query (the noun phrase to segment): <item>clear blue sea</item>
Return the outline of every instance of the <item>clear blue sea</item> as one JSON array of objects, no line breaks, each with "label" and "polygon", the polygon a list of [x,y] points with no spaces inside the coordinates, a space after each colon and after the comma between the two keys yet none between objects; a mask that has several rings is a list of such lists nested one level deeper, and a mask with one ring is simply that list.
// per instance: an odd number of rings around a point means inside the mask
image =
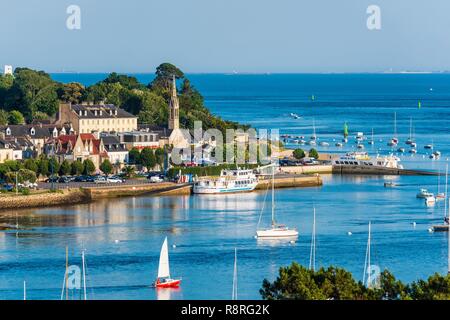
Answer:
[{"label": "clear blue sea", "polygon": [[[88,276],[88,299],[231,299],[234,247],[238,248],[238,294],[240,299],[260,299],[258,291],[264,278],[275,279],[279,268],[295,260],[307,266],[309,259],[313,205],[317,211],[317,266],[335,265],[349,269],[357,280],[362,280],[367,236],[367,223],[372,221],[372,262],[391,271],[402,280],[411,281],[447,270],[447,234],[427,232],[431,225],[441,222],[444,214],[443,203],[429,209],[415,196],[421,186],[437,191],[438,177],[331,176],[324,175],[324,187],[276,190],[277,213],[279,221],[298,228],[301,236],[296,244],[259,242],[253,238],[265,194],[264,191],[238,195],[174,197],[143,197],[116,199],[81,205],[33,210],[1,212],[0,221],[15,224],[17,213],[19,224],[31,229],[17,233],[0,231],[0,299],[21,299],[23,280],[27,281],[28,299],[59,299],[64,275],[66,244],[70,249],[70,264],[80,264],[80,250],[85,247]],[[334,148],[334,142],[341,139],[344,122],[348,123],[351,135],[360,130],[370,136],[373,127],[376,144],[365,148],[370,154],[396,152],[385,145],[394,131],[394,112],[397,112],[397,127],[402,147],[409,133],[409,123],[412,116],[418,154],[414,156],[407,154],[400,156],[406,168],[443,169],[450,152],[450,74],[293,74],[247,75],[193,74],[187,76],[204,96],[207,105],[213,113],[227,119],[250,124],[257,128],[278,128],[282,134],[311,136],[314,120],[319,141],[329,141],[330,148],[318,148],[320,152],[343,152],[355,149],[353,141],[342,149]],[[160,247],[166,235],[169,239],[172,276],[182,276],[182,287],[178,290],[156,290],[149,287],[156,276]],[[65,82],[78,81],[88,85],[105,78],[107,74],[53,74],[53,79]],[[428,159],[429,151],[422,147],[430,142],[443,154],[439,161]],[[399,188],[384,188],[383,184],[389,178],[400,184]],[[154,77],[149,74],[136,74],[146,84]],[[302,119],[293,119],[288,115],[292,112],[299,114]],[[268,224],[269,212],[264,211],[262,220]],[[73,290],[72,296],[79,299],[80,291]]]}]

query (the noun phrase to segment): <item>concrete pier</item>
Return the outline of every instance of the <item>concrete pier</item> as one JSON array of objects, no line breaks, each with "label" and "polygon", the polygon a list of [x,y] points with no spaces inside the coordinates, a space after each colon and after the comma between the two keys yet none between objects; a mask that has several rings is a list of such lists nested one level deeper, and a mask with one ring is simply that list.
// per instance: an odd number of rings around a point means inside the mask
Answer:
[{"label": "concrete pier", "polygon": [[[310,187],[321,186],[323,183],[321,176],[318,174],[305,175],[293,174],[280,174],[276,175],[275,174],[274,185],[275,188],[281,188],[304,187]],[[259,177],[259,182],[256,189],[265,189],[269,186],[267,185],[272,183],[272,178],[269,174],[269,176],[263,176]]]}]

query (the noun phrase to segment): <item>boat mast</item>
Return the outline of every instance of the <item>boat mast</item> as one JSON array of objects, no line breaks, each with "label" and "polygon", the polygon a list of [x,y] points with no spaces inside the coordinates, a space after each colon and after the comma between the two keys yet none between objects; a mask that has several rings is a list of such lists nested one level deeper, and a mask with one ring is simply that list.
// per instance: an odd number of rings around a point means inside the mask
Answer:
[{"label": "boat mast", "polygon": [[26,297],[26,281],[24,281],[23,284],[23,300],[27,300]]},{"label": "boat mast", "polygon": [[84,300],[87,300],[86,283],[86,279],[85,266],[85,257],[84,252],[85,250],[83,248],[82,253],[82,264],[83,280],[83,284],[84,296]]},{"label": "boat mast", "polygon": [[274,179],[275,169],[273,165],[272,167],[272,207],[272,227],[276,226],[275,225],[275,209],[274,192]]},{"label": "boat mast", "polygon": [[66,300],[68,300],[68,246],[66,246],[66,263],[65,278],[65,282],[66,296]]},{"label": "boat mast", "polygon": [[237,249],[235,248],[234,266],[233,279],[233,287],[232,296],[232,300],[237,300]]},{"label": "boat mast", "polygon": [[410,132],[409,137],[411,141],[412,139],[412,117],[410,117]]},{"label": "boat mast", "polygon": [[364,284],[366,283],[365,278],[366,280],[366,274],[368,275],[367,280],[367,287],[370,288],[370,280],[371,266],[370,268],[371,260],[371,254],[370,250],[371,244],[371,223],[369,220],[369,229],[367,245],[366,252],[365,262],[364,266],[363,283]]},{"label": "boat mast", "polygon": [[316,215],[315,206],[313,209],[313,227],[311,243],[310,260],[309,268],[310,270],[315,271],[315,255],[316,247],[315,249],[316,243],[315,239],[316,233]]},{"label": "boat mast", "polygon": [[397,124],[396,115],[396,111],[394,114],[394,138],[398,137],[397,136]]},{"label": "boat mast", "polygon": [[[447,201],[448,183],[448,163],[446,166],[446,176],[444,200],[444,222],[447,215]],[[450,218],[450,213],[449,215],[449,220]],[[450,233],[450,228],[449,231]],[[449,225],[450,227],[450,224]]]}]

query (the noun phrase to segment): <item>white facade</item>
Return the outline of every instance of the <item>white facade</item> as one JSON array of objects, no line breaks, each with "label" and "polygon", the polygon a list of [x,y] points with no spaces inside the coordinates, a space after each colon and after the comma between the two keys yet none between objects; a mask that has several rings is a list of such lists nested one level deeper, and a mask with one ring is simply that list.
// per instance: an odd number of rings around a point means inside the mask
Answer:
[{"label": "white facade", "polygon": [[109,161],[114,165],[115,164],[120,164],[127,163],[128,161],[128,151],[120,152],[121,151],[116,151],[114,152],[108,152]]},{"label": "white facade", "polygon": [[13,69],[11,65],[5,65],[4,68],[4,75],[12,75],[13,73]]}]

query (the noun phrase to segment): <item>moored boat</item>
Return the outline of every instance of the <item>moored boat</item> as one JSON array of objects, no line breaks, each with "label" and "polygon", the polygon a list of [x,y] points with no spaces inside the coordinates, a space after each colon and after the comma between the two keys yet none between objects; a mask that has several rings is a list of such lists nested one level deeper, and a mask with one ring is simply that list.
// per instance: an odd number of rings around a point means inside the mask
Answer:
[{"label": "moored boat", "polygon": [[[296,229],[290,229],[285,225],[281,224],[277,224],[275,217],[275,204],[274,181],[274,169],[272,166],[272,198],[271,215],[272,219],[271,223],[271,227],[264,229],[259,229],[259,222],[257,227],[256,236],[257,239],[268,240],[289,239],[293,239],[297,238],[299,233]],[[261,210],[260,221],[262,216],[263,210]]]},{"label": "moored boat", "polygon": [[222,170],[219,177],[209,177],[196,179],[193,188],[193,192],[196,194],[220,194],[227,193],[246,192],[253,191],[256,187],[258,183],[258,179],[251,169],[236,169],[234,170]]}]

